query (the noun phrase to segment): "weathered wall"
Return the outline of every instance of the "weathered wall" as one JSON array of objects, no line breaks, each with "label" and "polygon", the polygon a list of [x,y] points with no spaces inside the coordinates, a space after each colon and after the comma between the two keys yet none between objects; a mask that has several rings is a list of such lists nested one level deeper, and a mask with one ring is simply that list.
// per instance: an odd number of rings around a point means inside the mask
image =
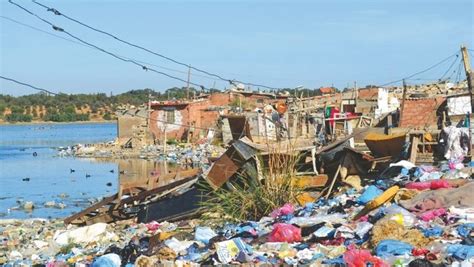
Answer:
[{"label": "weathered wall", "polygon": [[137,117],[127,116],[118,116],[117,121],[117,129],[118,133],[117,133],[119,140],[129,139],[133,137],[134,135],[134,129],[138,128],[141,125],[146,124],[146,119],[141,118]]},{"label": "weathered wall", "polygon": [[363,89],[359,89],[358,92],[357,97],[358,95],[358,99],[369,100],[377,100],[379,88],[363,88]]},{"label": "weathered wall", "polygon": [[433,128],[437,127],[437,122],[438,120],[436,112],[439,106],[444,102],[445,98],[443,97],[438,97],[434,98],[408,99],[405,100],[402,118],[400,122],[400,127],[429,127]]},{"label": "weathered wall", "polygon": [[152,122],[150,126],[150,129],[156,139],[161,140],[164,138],[164,131],[166,130],[167,139],[187,140],[190,127],[187,126],[195,125],[194,133],[190,137],[190,141],[194,141],[206,135],[207,130],[198,128],[216,128],[217,121],[219,117],[219,111],[215,110],[209,110],[209,106],[222,106],[228,104],[228,99],[223,96],[218,96],[212,102],[211,99],[196,102],[192,102],[187,105],[175,106],[176,110],[174,112],[174,122],[166,123],[163,121],[167,121],[167,112],[164,107],[159,106],[155,107],[151,114]]}]

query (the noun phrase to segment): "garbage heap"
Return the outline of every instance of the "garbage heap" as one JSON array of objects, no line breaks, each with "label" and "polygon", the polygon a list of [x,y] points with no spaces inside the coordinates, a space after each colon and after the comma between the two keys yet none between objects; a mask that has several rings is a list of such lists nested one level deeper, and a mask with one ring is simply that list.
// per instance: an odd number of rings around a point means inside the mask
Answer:
[{"label": "garbage heap", "polygon": [[446,162],[437,167],[431,166],[416,166],[406,160],[391,165],[374,180],[368,182],[359,190],[349,187],[342,187],[328,199],[322,198],[299,207],[288,203],[257,221],[211,223],[207,220],[190,220],[173,223],[154,221],[144,224],[127,221],[116,224],[99,223],[81,227],[70,226],[66,228],[43,221],[39,223],[41,230],[32,226],[2,223],[1,233],[3,237],[1,263],[7,266],[17,266],[21,264],[46,264],[50,266],[63,266],[67,265],[84,266],[151,266],[158,264],[181,265],[236,264],[279,264],[297,265],[301,264],[355,266],[471,266],[474,262],[474,185],[472,178],[473,163],[466,165],[460,162]]}]

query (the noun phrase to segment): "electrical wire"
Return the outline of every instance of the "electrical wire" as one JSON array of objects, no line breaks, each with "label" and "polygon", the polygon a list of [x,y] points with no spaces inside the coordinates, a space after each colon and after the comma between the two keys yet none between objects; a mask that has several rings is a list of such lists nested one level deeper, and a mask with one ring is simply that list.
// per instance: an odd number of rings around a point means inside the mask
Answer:
[{"label": "electrical wire", "polygon": [[[25,23],[23,23],[12,18],[0,15],[0,18],[4,19],[17,24],[45,34],[47,34],[53,37],[61,39],[72,43],[93,49],[96,49],[80,42],[51,33]],[[183,74],[187,74],[187,72],[154,64],[147,62],[141,61],[136,59],[132,59],[138,62],[144,64],[145,64],[159,68]],[[208,76],[197,74],[192,73],[189,75],[193,76],[200,77],[211,80],[216,81],[218,80],[216,79]],[[127,57],[120,55],[121,57],[126,58],[127,58]]]},{"label": "electrical wire", "polygon": [[[102,48],[84,40],[70,33],[62,28],[57,26],[27,9],[11,0],[9,0],[10,3],[18,7],[26,12],[31,15],[39,19],[52,27],[56,31],[61,32],[66,34],[72,38],[84,44],[94,48],[115,58],[122,61],[130,63],[136,65],[140,67],[146,71],[151,71],[162,75],[182,82],[187,83],[187,81],[183,79],[154,69],[139,63],[134,60],[125,58],[118,55]],[[203,90],[207,87],[193,82],[188,83],[192,85],[200,87]]]},{"label": "electrical wire", "polygon": [[2,76],[0,76],[0,78],[6,80],[22,85],[32,88],[36,90],[44,92],[50,94],[54,95],[58,95],[58,94],[42,88],[40,88],[30,84],[18,81],[14,79]]},{"label": "electrical wire", "polygon": [[447,61],[453,57],[458,55],[459,52],[457,52],[440,61],[421,71],[415,73],[406,77],[393,81],[380,85],[379,86],[379,87],[383,87],[388,85],[396,83],[401,82],[404,80],[407,80],[414,77],[418,75],[426,72],[438,66]]},{"label": "electrical wire", "polygon": [[459,83],[461,79],[462,71],[462,61],[460,61],[458,67],[456,79],[456,81],[455,79],[456,83]]},{"label": "electrical wire", "polygon": [[206,71],[200,68],[194,67],[189,64],[184,63],[162,54],[151,50],[142,46],[133,43],[120,38],[115,35],[100,29],[94,27],[80,21],[60,12],[56,9],[45,5],[38,2],[39,1],[32,0],[32,2],[59,16],[62,16],[67,19],[83,26],[97,32],[101,33],[110,37],[120,42],[147,52],[177,64],[187,67],[194,70],[227,82],[231,84],[240,83],[252,86],[265,88],[273,90],[277,90],[282,89],[260,84],[258,84],[231,79],[225,78],[217,74]]},{"label": "electrical wire", "polygon": [[446,71],[441,77],[439,80],[443,80],[444,76],[446,76],[451,69],[455,64],[459,58],[459,54],[457,54],[456,57],[452,63]]}]

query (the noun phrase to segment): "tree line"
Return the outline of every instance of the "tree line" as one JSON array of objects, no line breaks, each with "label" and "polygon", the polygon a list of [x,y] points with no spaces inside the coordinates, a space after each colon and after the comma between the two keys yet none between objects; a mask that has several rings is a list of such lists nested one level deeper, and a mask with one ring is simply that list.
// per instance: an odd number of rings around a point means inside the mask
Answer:
[{"label": "tree line", "polygon": [[[43,92],[34,94],[19,96],[15,96],[0,94],[0,117],[6,121],[11,122],[29,122],[34,120],[60,122],[87,121],[94,117],[101,117],[105,120],[110,120],[114,118],[114,113],[118,107],[125,105],[133,105],[138,106],[148,102],[149,98],[160,101],[168,99],[181,99],[187,96],[187,88],[168,88],[165,92],[159,92],[149,88],[143,89],[131,90],[127,92],[115,95],[108,95],[104,93],[88,94],[70,94],[60,93],[56,95],[49,95]],[[199,91],[193,88],[188,89],[191,97]],[[87,110],[87,112],[77,112],[80,110]]]}]

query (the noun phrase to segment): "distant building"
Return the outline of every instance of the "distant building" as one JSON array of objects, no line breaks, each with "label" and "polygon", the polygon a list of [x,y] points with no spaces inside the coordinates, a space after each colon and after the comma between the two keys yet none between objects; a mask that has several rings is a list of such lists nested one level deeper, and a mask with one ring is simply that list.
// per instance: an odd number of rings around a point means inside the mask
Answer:
[{"label": "distant building", "polygon": [[228,114],[230,109],[240,107],[241,111],[254,109],[256,107],[282,100],[287,98],[287,96],[280,96],[270,93],[266,93],[252,92],[240,90],[230,90],[226,92],[210,94],[196,100],[177,100],[169,101],[151,102],[150,122],[149,129],[155,141],[162,142],[166,132],[166,140],[172,139],[180,141],[187,141],[194,142],[209,135],[208,129],[216,129],[219,116]]},{"label": "distant building", "polygon": [[319,88],[320,95],[336,94],[335,93],[337,92],[336,88],[332,87],[323,87]]}]

